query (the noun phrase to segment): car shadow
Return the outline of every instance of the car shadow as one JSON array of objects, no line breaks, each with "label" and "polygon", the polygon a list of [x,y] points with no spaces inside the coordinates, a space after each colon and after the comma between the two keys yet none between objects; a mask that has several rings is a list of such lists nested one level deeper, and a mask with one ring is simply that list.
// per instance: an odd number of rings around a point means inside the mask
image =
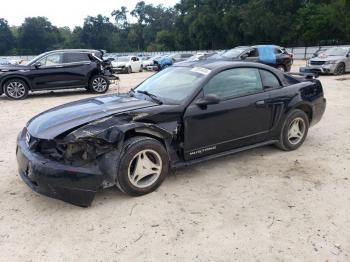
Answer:
[{"label": "car shadow", "polygon": [[[173,170],[170,171],[167,177],[162,185],[154,192],[159,192],[163,190],[167,186],[179,188],[186,180],[190,180],[194,183],[196,183],[195,180],[199,180],[204,175],[216,175],[214,174],[203,174],[200,170],[213,170],[214,173],[216,168],[226,166],[229,168],[231,163],[244,161],[248,164],[255,165],[254,158],[258,156],[268,156],[278,154],[282,152],[274,146],[270,145],[245,151],[230,155],[210,160]],[[129,200],[133,197],[127,195],[122,192],[115,186],[110,188],[103,190],[97,193],[93,202],[90,208],[93,208],[102,205],[115,205],[117,201],[124,201]],[[239,177],[247,175],[243,170]]]},{"label": "car shadow", "polygon": [[[4,93],[1,97],[0,95],[0,100],[7,101],[21,101],[38,99],[47,98],[53,98],[71,96],[71,97],[84,95],[87,96],[94,96],[105,95],[103,94],[97,94],[89,92],[85,89],[83,88],[81,89],[71,89],[59,90],[39,91],[29,93],[27,97],[25,99],[21,100],[15,100],[8,98]],[[105,94],[111,94],[116,92],[113,87],[108,90]]]}]

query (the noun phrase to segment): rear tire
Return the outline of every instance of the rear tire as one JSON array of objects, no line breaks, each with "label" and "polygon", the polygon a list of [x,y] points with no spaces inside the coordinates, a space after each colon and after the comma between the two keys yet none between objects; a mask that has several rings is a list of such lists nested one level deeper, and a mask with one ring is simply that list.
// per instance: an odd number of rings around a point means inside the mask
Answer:
[{"label": "rear tire", "polygon": [[138,196],[150,193],[157,189],[165,179],[169,169],[169,157],[162,143],[155,139],[147,137],[134,137],[125,141],[122,151],[118,169],[117,179],[116,183],[120,190],[129,195],[134,196]]},{"label": "rear tire", "polygon": [[276,146],[285,151],[290,151],[295,150],[301,146],[304,142],[307,136],[308,131],[309,127],[309,121],[308,117],[304,111],[297,109],[295,109],[287,116],[282,127],[279,141]]},{"label": "rear tire", "polygon": [[14,100],[19,100],[24,99],[28,96],[29,90],[28,86],[23,80],[19,79],[9,79],[4,85],[4,91],[7,97]]},{"label": "rear tire", "polygon": [[139,72],[143,72],[143,65],[141,65],[140,68]]},{"label": "rear tire", "polygon": [[95,75],[97,76],[93,76],[90,80],[88,90],[94,93],[102,94],[107,92],[109,88],[109,80],[103,76],[99,75]]}]

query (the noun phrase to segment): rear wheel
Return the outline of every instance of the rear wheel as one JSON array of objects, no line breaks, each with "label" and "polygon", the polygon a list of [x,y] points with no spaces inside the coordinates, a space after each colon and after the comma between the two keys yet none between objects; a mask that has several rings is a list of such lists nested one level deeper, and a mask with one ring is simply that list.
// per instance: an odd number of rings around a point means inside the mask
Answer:
[{"label": "rear wheel", "polygon": [[12,80],[8,80],[4,85],[4,90],[6,95],[10,98],[16,100],[20,100],[26,98],[28,94],[29,90],[28,86],[23,80],[19,79],[10,79]]},{"label": "rear wheel", "polygon": [[345,72],[345,64],[343,63],[339,63],[336,68],[334,72],[334,75],[343,75]]},{"label": "rear wheel", "polygon": [[297,109],[291,112],[287,117],[282,128],[281,132],[280,139],[277,145],[280,149],[288,151],[294,150],[301,146],[305,140],[308,132],[309,125],[309,121],[308,117],[304,111]]},{"label": "rear wheel", "polygon": [[89,86],[89,90],[95,93],[97,93],[101,94],[107,92],[107,91],[109,87],[109,81],[105,77],[98,75],[97,76],[93,76],[90,81]]},{"label": "rear wheel", "polygon": [[163,145],[158,141],[152,138],[146,137],[135,137],[126,141],[123,148],[120,161],[118,174],[117,175],[117,185],[123,192],[133,196],[140,196],[151,192],[158,188],[164,180],[168,172],[168,166],[169,160],[168,155]]},{"label": "rear wheel", "polygon": [[143,72],[143,65],[141,65],[140,68],[139,72]]}]

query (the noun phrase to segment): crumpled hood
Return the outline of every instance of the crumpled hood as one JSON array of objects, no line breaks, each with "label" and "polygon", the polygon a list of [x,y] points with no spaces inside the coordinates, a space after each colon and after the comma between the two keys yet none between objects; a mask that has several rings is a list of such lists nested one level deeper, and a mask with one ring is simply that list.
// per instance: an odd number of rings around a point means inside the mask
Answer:
[{"label": "crumpled hood", "polygon": [[1,71],[3,72],[14,71],[25,70],[29,70],[30,68],[30,66],[24,65],[0,65],[0,73]]},{"label": "crumpled hood", "polygon": [[90,99],[86,99],[70,103],[50,109],[36,116],[29,121],[27,125],[27,129],[31,136],[42,139],[53,139],[64,132],[75,128],[107,116],[133,110],[154,106],[158,104],[146,100],[142,100],[127,96],[108,95],[106,96],[98,97]]}]

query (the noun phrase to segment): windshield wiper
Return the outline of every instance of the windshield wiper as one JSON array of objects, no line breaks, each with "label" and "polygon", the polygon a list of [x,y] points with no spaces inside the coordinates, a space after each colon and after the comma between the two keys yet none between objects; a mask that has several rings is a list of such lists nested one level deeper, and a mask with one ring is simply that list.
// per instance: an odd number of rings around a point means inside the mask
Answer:
[{"label": "windshield wiper", "polygon": [[[140,93],[146,95],[152,99],[154,101],[160,105],[164,103],[156,96],[157,95],[152,94],[147,91],[139,90],[137,90],[137,93]],[[134,91],[133,89],[132,91]]]}]

